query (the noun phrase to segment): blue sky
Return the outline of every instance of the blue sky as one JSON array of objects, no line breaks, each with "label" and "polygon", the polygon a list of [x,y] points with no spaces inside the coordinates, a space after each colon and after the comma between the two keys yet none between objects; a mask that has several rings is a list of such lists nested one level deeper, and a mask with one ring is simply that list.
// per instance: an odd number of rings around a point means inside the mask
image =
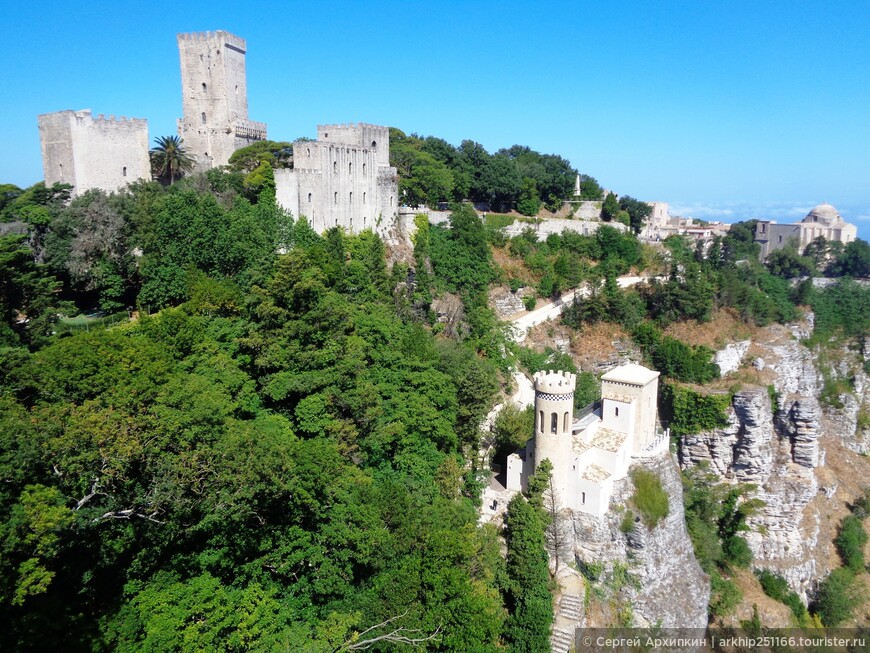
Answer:
[{"label": "blue sky", "polygon": [[74,11],[70,2],[6,3],[0,28],[4,49],[0,114],[7,135],[0,159],[0,181],[27,186],[42,178],[36,115],[49,111],[89,108],[98,113],[148,118],[150,137],[172,134],[182,108],[176,32],[224,29],[246,38],[250,118],[268,123],[270,138],[285,140],[314,135],[317,123],[365,121],[443,138],[454,144],[473,138],[491,151],[518,143],[546,153],[559,153],[611,190],[643,199],[667,201],[684,214],[728,221],[757,217],[788,221],[801,218],[813,205],[827,200],[870,239],[870,1],[778,1],[508,2],[214,2],[87,2]]}]

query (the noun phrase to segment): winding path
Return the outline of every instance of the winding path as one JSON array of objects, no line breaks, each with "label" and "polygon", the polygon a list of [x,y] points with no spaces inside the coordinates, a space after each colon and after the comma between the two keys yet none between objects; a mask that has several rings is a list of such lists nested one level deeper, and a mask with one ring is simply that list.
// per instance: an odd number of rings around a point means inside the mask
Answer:
[{"label": "winding path", "polygon": [[[514,341],[519,342],[524,342],[528,329],[560,315],[566,306],[570,305],[576,296],[584,297],[589,295],[589,289],[586,285],[573,291],[567,292],[555,301],[518,317],[507,319],[515,328]],[[647,280],[650,277],[640,276],[626,276],[616,279],[620,288],[625,288]]]}]

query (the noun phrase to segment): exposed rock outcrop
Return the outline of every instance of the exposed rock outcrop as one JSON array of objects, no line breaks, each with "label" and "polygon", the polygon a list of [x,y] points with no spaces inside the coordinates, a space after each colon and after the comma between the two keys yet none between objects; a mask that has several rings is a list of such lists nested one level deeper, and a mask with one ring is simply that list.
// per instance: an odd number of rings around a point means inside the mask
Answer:
[{"label": "exposed rock outcrop", "polygon": [[[807,598],[812,594],[818,581],[828,573],[834,559],[828,501],[839,485],[828,470],[821,469],[825,464],[824,438],[835,438],[854,451],[868,451],[868,440],[858,416],[867,404],[868,379],[864,367],[870,351],[827,350],[820,365],[818,353],[800,342],[812,334],[812,314],[805,322],[784,327],[776,325],[767,328],[766,341],[751,344],[764,364],[752,364],[753,369],[772,384],[767,388],[754,387],[741,390],[734,394],[727,425],[719,429],[684,437],[681,448],[681,463],[684,467],[704,462],[727,483],[752,483],[755,487],[748,496],[763,501],[765,505],[747,520],[750,530],[744,534],[754,554],[754,566],[771,569],[785,577],[791,587]],[[831,379],[842,379],[853,391],[839,394],[837,407],[820,404],[820,398]]]},{"label": "exposed rock outcrop", "polygon": [[721,376],[726,376],[739,369],[751,343],[750,339],[740,342],[727,344],[722,350],[717,351],[714,357],[714,362],[719,368]]},{"label": "exposed rock outcrop", "polygon": [[[643,466],[658,475],[669,497],[669,515],[653,529],[647,529],[639,519],[627,534],[620,528],[624,513],[613,508],[628,504],[634,489],[630,478],[616,483],[609,513],[600,519],[581,513],[575,514],[573,520],[574,552],[579,563],[601,562],[609,572],[616,565],[627,565],[628,573],[640,582],[626,585],[620,590],[631,604],[635,625],[644,626],[658,623],[664,627],[704,628],[707,623],[707,606],[710,594],[709,579],[698,564],[685,526],[681,482],[678,469],[672,456],[667,455],[643,461]],[[599,626],[611,624],[584,623],[588,626]]]},{"label": "exposed rock outcrop", "polygon": [[709,463],[711,469],[723,478],[748,483],[759,483],[764,481],[770,473],[773,462],[773,446],[775,439],[770,401],[765,389],[752,388],[738,392],[734,396],[727,426],[720,429],[686,436],[683,440],[681,451],[681,463],[684,467],[705,461]]}]

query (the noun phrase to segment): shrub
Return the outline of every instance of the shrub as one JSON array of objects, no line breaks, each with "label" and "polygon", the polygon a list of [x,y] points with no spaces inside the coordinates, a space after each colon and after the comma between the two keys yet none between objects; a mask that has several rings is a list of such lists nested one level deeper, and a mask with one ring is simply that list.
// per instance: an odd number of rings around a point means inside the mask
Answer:
[{"label": "shrub", "polygon": [[534,311],[536,304],[536,297],[533,295],[529,295],[523,298],[523,303],[527,311]]},{"label": "shrub", "polygon": [[726,411],[731,403],[731,396],[727,394],[713,394],[703,395],[690,388],[671,384],[665,384],[663,393],[665,405],[671,417],[670,428],[675,435],[684,435],[712,429],[728,424]]},{"label": "shrub", "polygon": [[621,532],[626,533],[631,532],[634,526],[635,520],[635,515],[633,511],[629,510],[624,514],[622,521],[621,519],[620,528]]},{"label": "shrub", "polygon": [[631,500],[648,528],[653,528],[669,514],[668,496],[661,484],[659,477],[649,470],[638,468],[631,472],[631,477],[636,489]]},{"label": "shrub", "polygon": [[854,573],[851,569],[843,567],[833,570],[821,584],[814,608],[825,626],[830,627],[836,626],[851,618],[856,607],[862,602],[854,586]]},{"label": "shrub", "polygon": [[722,576],[718,571],[714,571],[711,575],[711,595],[709,609],[711,615],[722,617],[732,613],[737,606],[743,600],[743,594],[739,587],[732,581]]},{"label": "shrub", "polygon": [[767,570],[755,570],[755,574],[758,579],[765,594],[773,599],[781,602],[788,606],[799,623],[804,623],[808,614],[806,606],[803,603],[799,595],[790,588],[786,580],[781,576]]},{"label": "shrub", "polygon": [[861,520],[857,516],[851,515],[843,519],[839,533],[834,542],[845,566],[856,572],[862,571],[865,565],[864,550],[868,537]]},{"label": "shrub", "polygon": [[725,560],[728,564],[743,568],[747,568],[752,561],[753,555],[746,540],[742,537],[738,535],[732,535],[723,542],[723,549]]}]

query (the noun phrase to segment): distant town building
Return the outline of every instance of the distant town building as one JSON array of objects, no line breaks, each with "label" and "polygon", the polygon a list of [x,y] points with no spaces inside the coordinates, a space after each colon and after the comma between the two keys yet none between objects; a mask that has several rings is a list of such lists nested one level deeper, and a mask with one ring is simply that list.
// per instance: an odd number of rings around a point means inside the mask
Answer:
[{"label": "distant town building", "polygon": [[197,171],[228,164],[231,155],[238,149],[267,138],[266,124],[249,120],[246,81],[246,41],[240,37],[221,30],[210,32],[177,34],[181,68],[183,118],[178,120],[178,132],[187,153],[195,158]]},{"label": "distant town building", "polygon": [[360,124],[317,125],[317,141],[301,141],[294,144],[294,168],[274,170],[277,203],[297,217],[304,216],[319,234],[333,226],[339,226],[354,234],[368,228],[383,234],[396,223],[398,215],[398,179],[396,169],[389,164],[389,131],[388,127],[359,123]]},{"label": "distant town building", "polygon": [[93,188],[108,192],[115,191],[134,181],[151,179],[148,128],[146,119],[107,116],[99,115],[94,118],[90,109],[77,111],[67,110],[39,115],[38,120],[45,185],[50,186],[56,183],[71,184],[73,197]]},{"label": "distant town building", "polygon": [[774,221],[758,221],[754,239],[761,245],[760,258],[763,260],[772,252],[792,244],[801,252],[815,239],[820,236],[831,242],[841,242],[845,244],[854,241],[857,237],[857,227],[844,221],[835,208],[827,203],[822,203],[813,208],[800,223],[788,224],[778,224]]},{"label": "distant town building", "polygon": [[546,458],[553,464],[552,478],[559,506],[601,517],[607,512],[615,481],[625,478],[632,462],[640,458],[657,456],[669,451],[669,432],[660,427],[657,416],[657,394],[659,373],[636,364],[627,364],[615,368],[602,376],[601,400],[579,414],[574,414],[573,405],[576,376],[566,372],[540,372],[535,375],[535,432],[523,451],[509,455],[507,462],[507,490],[519,491],[525,487],[528,479]]}]

